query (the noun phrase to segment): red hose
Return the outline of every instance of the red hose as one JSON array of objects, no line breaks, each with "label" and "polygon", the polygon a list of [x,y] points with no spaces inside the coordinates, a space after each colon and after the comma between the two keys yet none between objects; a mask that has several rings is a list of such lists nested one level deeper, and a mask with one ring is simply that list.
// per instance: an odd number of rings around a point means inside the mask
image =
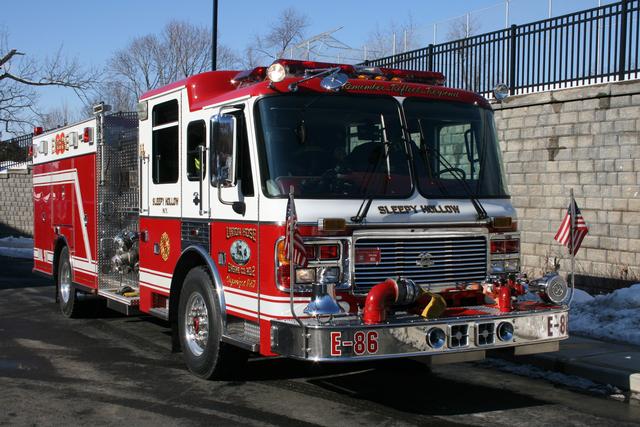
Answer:
[{"label": "red hose", "polygon": [[364,307],[363,320],[365,324],[374,324],[384,322],[387,316],[387,308],[398,300],[398,285],[395,280],[388,278],[383,282],[371,288],[367,295]]}]

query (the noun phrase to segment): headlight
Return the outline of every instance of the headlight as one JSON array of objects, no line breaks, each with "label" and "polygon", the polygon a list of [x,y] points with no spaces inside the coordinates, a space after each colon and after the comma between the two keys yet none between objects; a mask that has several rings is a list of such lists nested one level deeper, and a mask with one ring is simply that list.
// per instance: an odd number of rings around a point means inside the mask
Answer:
[{"label": "headlight", "polygon": [[296,268],[295,273],[296,278],[295,280],[297,284],[309,284],[314,283],[316,278],[315,269],[311,268]]},{"label": "headlight", "polygon": [[279,63],[274,63],[267,69],[267,76],[272,82],[277,83],[283,81],[286,76],[286,71],[283,65]]}]

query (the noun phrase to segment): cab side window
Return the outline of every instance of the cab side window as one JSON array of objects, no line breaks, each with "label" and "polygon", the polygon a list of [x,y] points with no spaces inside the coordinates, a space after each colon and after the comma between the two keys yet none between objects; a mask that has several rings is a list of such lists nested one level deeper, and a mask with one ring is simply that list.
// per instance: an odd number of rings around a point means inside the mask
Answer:
[{"label": "cab side window", "polygon": [[238,161],[239,165],[236,174],[238,180],[239,178],[241,185],[241,191],[245,197],[249,197],[254,196],[254,188],[253,183],[251,163],[249,151],[249,146],[247,134],[246,122],[243,115],[240,114],[238,126],[238,153],[239,157]]},{"label": "cab side window", "polygon": [[200,146],[204,147],[206,139],[206,126],[204,120],[190,122],[187,128],[187,148],[186,165],[187,177],[189,181],[199,181],[202,172],[202,176],[206,176],[206,156],[202,156],[202,165],[200,158]]},{"label": "cab side window", "polygon": [[152,178],[154,184],[161,184],[176,183],[178,180],[179,162],[179,145],[178,100],[172,100],[154,106],[152,116]]}]

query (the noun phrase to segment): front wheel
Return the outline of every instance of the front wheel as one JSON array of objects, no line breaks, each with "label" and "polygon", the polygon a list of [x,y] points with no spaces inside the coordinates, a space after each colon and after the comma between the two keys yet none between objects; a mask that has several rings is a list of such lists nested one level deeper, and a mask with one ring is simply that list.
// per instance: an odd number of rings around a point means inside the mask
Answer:
[{"label": "front wheel", "polygon": [[183,356],[188,369],[197,376],[206,379],[219,379],[239,373],[236,369],[246,362],[248,354],[240,349],[221,342],[223,328],[222,317],[210,274],[204,267],[196,267],[187,274],[180,296],[178,315],[178,327]]},{"label": "front wheel", "polygon": [[61,251],[59,257],[57,273],[57,281],[58,303],[62,313],[67,317],[73,318],[78,316],[79,310],[79,306],[76,289],[72,282],[71,268],[68,248],[64,247]]}]

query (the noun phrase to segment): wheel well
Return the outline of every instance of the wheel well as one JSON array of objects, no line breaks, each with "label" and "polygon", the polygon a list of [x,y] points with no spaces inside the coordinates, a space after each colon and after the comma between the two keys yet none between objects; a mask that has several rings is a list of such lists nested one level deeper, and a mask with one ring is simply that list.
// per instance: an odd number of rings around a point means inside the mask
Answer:
[{"label": "wheel well", "polygon": [[195,251],[189,251],[182,255],[178,262],[174,272],[171,284],[169,302],[169,320],[172,332],[172,350],[175,352],[180,351],[180,346],[178,332],[177,315],[179,304],[179,297],[183,286],[184,280],[190,270],[198,266],[207,265],[207,263],[201,255]]},{"label": "wheel well", "polygon": [[195,267],[207,264],[200,254],[194,251],[191,251],[186,253],[180,258],[173,275],[170,292],[169,322],[176,322],[176,315],[179,301],[179,297],[183,284],[185,278],[189,271]]},{"label": "wheel well", "polygon": [[54,255],[53,260],[53,276],[54,282],[57,289],[58,281],[58,271],[59,257],[61,252],[64,247],[68,246],[66,240],[62,237],[58,237],[55,243]]}]

